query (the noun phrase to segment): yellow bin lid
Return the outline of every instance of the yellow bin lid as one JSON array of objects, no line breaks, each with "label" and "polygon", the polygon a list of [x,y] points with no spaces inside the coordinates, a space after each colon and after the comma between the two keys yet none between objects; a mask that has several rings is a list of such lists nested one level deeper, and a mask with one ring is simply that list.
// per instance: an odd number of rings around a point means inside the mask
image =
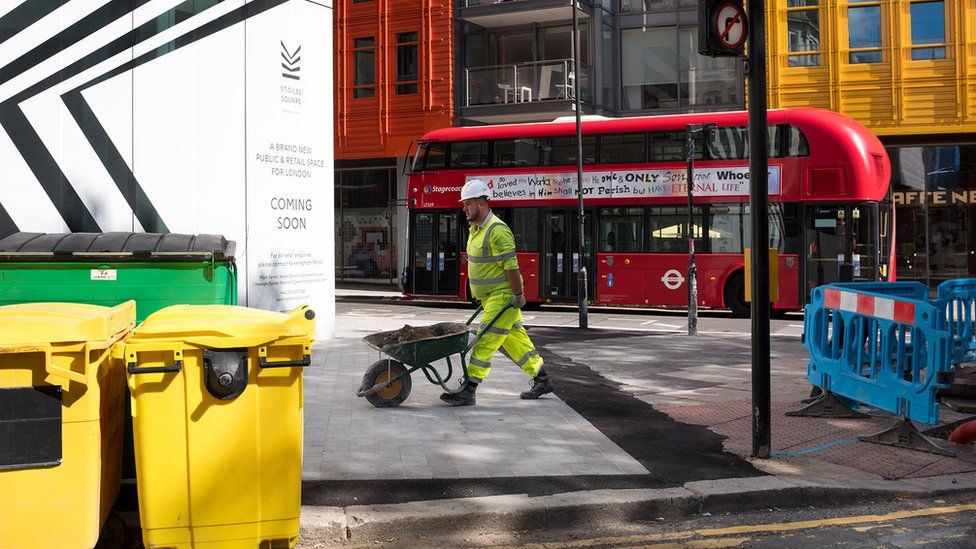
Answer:
[{"label": "yellow bin lid", "polygon": [[4,326],[0,333],[0,351],[6,352],[17,351],[17,347],[58,343],[93,342],[110,342],[116,339],[134,326],[136,315],[136,302],[131,300],[114,307],[72,303],[34,303],[0,306],[0,326]]},{"label": "yellow bin lid", "polygon": [[310,340],[314,338],[314,313],[308,306],[301,306],[287,313],[280,313],[238,306],[218,305],[175,305],[160,310],[152,314],[125,339],[127,344],[169,341],[179,341],[212,348],[236,348],[257,346],[283,338],[298,337]]}]

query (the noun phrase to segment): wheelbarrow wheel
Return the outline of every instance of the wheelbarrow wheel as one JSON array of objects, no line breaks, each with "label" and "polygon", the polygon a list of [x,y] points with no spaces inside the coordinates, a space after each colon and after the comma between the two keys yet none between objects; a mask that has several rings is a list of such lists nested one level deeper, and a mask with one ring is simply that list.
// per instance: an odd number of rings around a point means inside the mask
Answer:
[{"label": "wheelbarrow wheel", "polygon": [[[411,392],[412,384],[411,376],[407,375],[389,386],[364,396],[374,407],[396,407],[406,400]],[[372,364],[365,373],[363,380],[362,389],[365,390],[394,378],[407,371],[406,366],[398,361],[390,359],[383,359]]]}]

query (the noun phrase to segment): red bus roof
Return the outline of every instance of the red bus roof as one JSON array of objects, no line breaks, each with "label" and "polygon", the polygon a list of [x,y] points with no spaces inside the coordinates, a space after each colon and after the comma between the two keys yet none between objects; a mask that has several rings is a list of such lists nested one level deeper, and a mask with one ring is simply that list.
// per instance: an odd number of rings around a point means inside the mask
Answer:
[{"label": "red bus roof", "polygon": [[[583,134],[622,133],[661,130],[683,130],[686,124],[707,123],[715,122],[720,126],[745,126],[748,122],[748,111],[734,111],[634,117],[595,119],[583,117],[582,126]],[[420,141],[466,141],[470,140],[575,135],[575,120],[483,126],[451,127],[431,131],[422,137]],[[767,118],[769,124],[791,123],[803,129],[812,126],[835,126],[840,123],[873,136],[869,130],[854,120],[836,112],[810,108],[792,108],[788,109],[776,109],[768,111]]]}]

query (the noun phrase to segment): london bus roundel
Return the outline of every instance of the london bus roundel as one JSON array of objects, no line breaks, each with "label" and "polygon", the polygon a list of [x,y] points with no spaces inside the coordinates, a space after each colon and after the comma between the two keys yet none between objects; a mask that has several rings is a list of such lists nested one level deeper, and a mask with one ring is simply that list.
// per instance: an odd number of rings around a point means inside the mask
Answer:
[{"label": "london bus roundel", "polygon": [[726,47],[730,49],[735,49],[741,46],[747,37],[748,33],[745,14],[741,5],[730,2],[725,2],[714,12],[716,19],[716,23],[712,27],[718,35],[719,41]]}]

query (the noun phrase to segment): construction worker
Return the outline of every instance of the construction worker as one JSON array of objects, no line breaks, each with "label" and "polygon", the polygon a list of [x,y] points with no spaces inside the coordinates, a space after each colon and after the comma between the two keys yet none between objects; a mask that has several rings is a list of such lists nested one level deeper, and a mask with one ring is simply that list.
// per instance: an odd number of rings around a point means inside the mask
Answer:
[{"label": "construction worker", "polygon": [[516,246],[513,233],[505,223],[491,212],[488,203],[490,191],[484,180],[472,179],[462,187],[461,200],[466,218],[470,225],[467,247],[468,275],[471,293],[485,307],[480,322],[486,323],[508,304],[513,304],[478,341],[469,353],[467,386],[457,394],[443,393],[440,398],[452,406],[474,406],[477,386],[487,377],[494,353],[499,350],[532,377],[532,387],[519,395],[523,399],[535,399],[553,391],[553,382],[543,368],[543,361],[521,323],[521,308],[526,304],[516,256]]}]

